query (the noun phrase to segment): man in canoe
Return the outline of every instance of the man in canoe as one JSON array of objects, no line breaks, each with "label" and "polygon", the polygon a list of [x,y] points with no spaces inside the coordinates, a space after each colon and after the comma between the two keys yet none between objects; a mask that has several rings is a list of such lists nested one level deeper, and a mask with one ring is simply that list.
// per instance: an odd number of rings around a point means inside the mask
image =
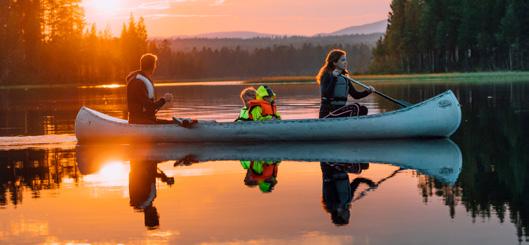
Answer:
[{"label": "man in canoe", "polygon": [[140,60],[140,70],[132,72],[126,77],[127,85],[127,94],[128,120],[130,124],[177,124],[184,127],[190,127],[197,122],[196,120],[188,119],[173,118],[173,120],[169,120],[157,119],[155,115],[158,110],[164,105],[172,100],[174,96],[170,93],[166,93],[161,99],[156,100],[154,84],[152,77],[157,67],[157,56],[153,54],[147,53],[142,56]]},{"label": "man in canoe", "polygon": [[173,98],[172,94],[168,93],[164,94],[163,98],[156,100],[155,93],[154,84],[152,80],[152,76],[157,68],[157,56],[149,53],[143,55],[140,60],[140,70],[132,72],[126,77],[127,85],[127,95],[128,119],[130,124],[168,124],[174,122],[167,120],[157,119],[155,115],[158,110],[165,104],[171,101]]}]

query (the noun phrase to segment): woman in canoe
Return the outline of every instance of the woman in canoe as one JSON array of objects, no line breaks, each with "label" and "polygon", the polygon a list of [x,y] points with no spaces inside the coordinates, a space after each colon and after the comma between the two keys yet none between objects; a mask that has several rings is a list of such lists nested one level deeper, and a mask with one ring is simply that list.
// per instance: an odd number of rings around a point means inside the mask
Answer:
[{"label": "woman in canoe", "polygon": [[365,106],[355,103],[346,106],[349,95],[355,99],[360,99],[366,97],[374,91],[373,86],[368,89],[360,92],[355,89],[347,79],[343,77],[349,73],[347,69],[348,62],[347,61],[346,52],[339,49],[334,49],[329,52],[327,56],[324,64],[321,68],[316,78],[321,90],[321,105],[319,114],[319,118],[343,117],[363,115],[367,115],[368,110]]}]

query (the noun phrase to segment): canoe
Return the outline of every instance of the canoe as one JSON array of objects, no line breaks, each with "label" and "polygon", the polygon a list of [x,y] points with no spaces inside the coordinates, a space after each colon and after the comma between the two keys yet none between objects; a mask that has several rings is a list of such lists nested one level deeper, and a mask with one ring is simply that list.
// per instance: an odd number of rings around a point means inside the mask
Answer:
[{"label": "canoe", "polygon": [[462,165],[462,155],[458,146],[448,139],[431,139],[429,140],[399,140],[357,141],[353,142],[347,141],[330,143],[320,142],[286,143],[287,142],[254,144],[230,143],[153,144],[139,145],[112,145],[108,144],[96,145],[92,144],[78,145],[76,149],[77,162],[81,173],[86,175],[96,172],[107,163],[118,161],[140,161],[161,162],[165,161],[187,159],[191,158],[197,162],[237,160],[293,161],[302,162],[364,163],[377,163],[388,164],[405,169],[412,169],[446,183],[451,184],[455,183],[461,171]]},{"label": "canoe", "polygon": [[390,112],[356,117],[321,119],[280,120],[260,122],[201,122],[191,129],[173,125],[150,125],[128,124],[126,120],[115,118],[83,106],[78,113],[75,123],[75,133],[79,142],[221,142],[305,141],[311,141],[367,139],[424,138],[437,138],[450,137],[458,128],[461,121],[461,112],[460,105],[453,92],[449,90],[434,97],[411,106]]}]

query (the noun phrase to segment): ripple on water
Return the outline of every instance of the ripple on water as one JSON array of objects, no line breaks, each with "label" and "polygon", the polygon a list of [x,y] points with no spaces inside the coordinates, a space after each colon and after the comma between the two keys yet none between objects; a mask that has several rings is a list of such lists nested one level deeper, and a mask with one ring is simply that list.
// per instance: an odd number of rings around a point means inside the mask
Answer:
[{"label": "ripple on water", "polygon": [[75,135],[71,134],[61,134],[59,135],[49,135],[27,136],[18,136],[4,137],[0,137],[0,150],[20,149],[25,148],[55,148],[59,147],[63,148],[68,147],[74,147],[77,142]]}]

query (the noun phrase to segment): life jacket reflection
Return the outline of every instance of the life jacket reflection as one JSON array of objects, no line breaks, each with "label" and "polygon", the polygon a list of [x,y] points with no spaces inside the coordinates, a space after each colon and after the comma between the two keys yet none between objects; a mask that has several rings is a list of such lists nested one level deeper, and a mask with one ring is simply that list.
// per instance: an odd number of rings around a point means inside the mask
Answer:
[{"label": "life jacket reflection", "polygon": [[241,164],[247,171],[244,181],[245,185],[250,187],[259,186],[259,189],[264,193],[271,192],[277,183],[278,166],[280,162],[268,161],[242,161],[241,159]]}]

